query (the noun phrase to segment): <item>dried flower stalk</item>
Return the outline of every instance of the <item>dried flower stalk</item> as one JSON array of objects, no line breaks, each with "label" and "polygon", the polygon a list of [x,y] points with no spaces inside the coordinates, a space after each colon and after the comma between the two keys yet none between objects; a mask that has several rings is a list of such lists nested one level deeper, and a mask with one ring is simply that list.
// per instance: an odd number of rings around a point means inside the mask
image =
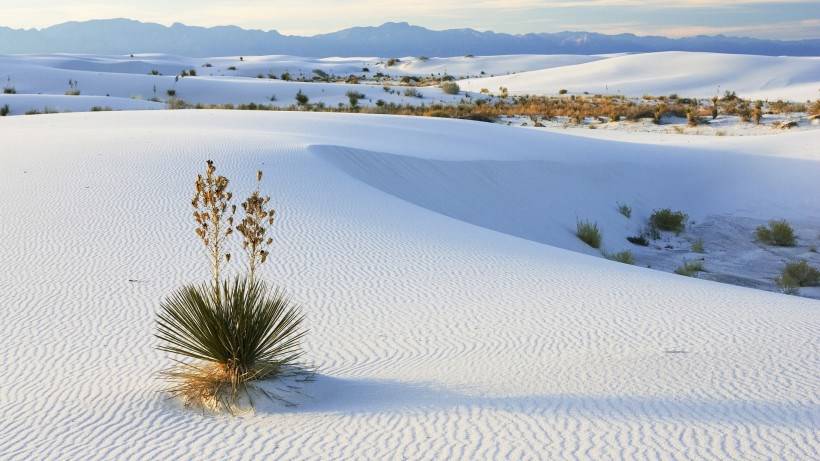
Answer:
[{"label": "dried flower stalk", "polygon": [[248,257],[248,279],[253,283],[256,269],[259,264],[263,264],[267,259],[269,253],[266,248],[272,243],[272,238],[266,238],[267,227],[274,223],[275,210],[267,208],[270,197],[261,195],[259,186],[262,178],[262,171],[257,171],[257,188],[241,205],[244,212],[244,218],[236,227],[237,231],[243,236],[243,248],[246,252]]},{"label": "dried flower stalk", "polygon": [[196,232],[208,251],[211,262],[212,282],[215,292],[219,297],[220,271],[224,256],[225,263],[230,261],[231,254],[224,251],[225,240],[233,233],[233,219],[236,209],[236,205],[230,205],[232,198],[232,193],[227,191],[229,180],[223,176],[215,174],[216,169],[212,160],[207,160],[205,176],[198,175],[195,184],[195,194],[192,200],[194,218],[198,226]]}]

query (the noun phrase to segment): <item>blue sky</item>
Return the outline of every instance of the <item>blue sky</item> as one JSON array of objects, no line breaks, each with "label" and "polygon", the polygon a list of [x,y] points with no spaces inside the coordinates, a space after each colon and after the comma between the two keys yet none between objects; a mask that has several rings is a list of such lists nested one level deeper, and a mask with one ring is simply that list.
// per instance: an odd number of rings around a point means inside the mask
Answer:
[{"label": "blue sky", "polygon": [[629,32],[644,35],[684,36],[702,34],[719,34],[787,39],[820,38],[820,0],[743,0],[727,1],[705,0],[411,0],[403,2],[379,0],[343,1],[333,0],[239,0],[227,1],[205,0],[92,0],[0,0],[0,25],[18,28],[42,27],[71,20],[123,17],[166,24],[181,22],[191,25],[238,25],[246,28],[273,29],[290,34],[315,34],[357,25],[377,25],[387,21],[404,21],[436,29],[467,27],[513,33],[579,30],[613,33]]}]

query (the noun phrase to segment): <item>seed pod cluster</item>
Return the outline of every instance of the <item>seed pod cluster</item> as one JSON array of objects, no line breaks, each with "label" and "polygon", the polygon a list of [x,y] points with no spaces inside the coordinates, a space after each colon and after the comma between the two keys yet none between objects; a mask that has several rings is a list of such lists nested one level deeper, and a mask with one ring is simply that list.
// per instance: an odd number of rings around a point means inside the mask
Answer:
[{"label": "seed pod cluster", "polygon": [[233,197],[232,193],[227,190],[229,181],[226,177],[216,174],[216,169],[212,160],[207,160],[205,175],[198,175],[195,184],[195,194],[191,202],[194,209],[193,215],[197,224],[196,233],[209,252],[213,281],[215,289],[219,286],[221,264],[223,259],[230,262],[231,254],[224,251],[224,242],[232,233],[236,206],[230,204]]},{"label": "seed pod cluster", "polygon": [[262,177],[262,171],[257,171],[257,188],[241,205],[244,213],[244,217],[235,228],[243,237],[242,245],[248,256],[248,274],[250,281],[254,279],[255,272],[257,265],[262,264],[267,260],[269,253],[266,248],[272,243],[272,238],[266,237],[267,227],[272,225],[274,221],[275,210],[267,208],[271,197],[261,195],[259,188]]}]

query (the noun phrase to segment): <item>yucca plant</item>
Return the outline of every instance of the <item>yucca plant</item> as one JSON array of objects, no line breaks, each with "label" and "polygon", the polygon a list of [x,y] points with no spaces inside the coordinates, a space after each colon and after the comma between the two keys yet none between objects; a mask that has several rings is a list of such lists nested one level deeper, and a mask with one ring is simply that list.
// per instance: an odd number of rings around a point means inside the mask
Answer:
[{"label": "yucca plant", "polygon": [[186,404],[215,410],[224,409],[232,413],[243,395],[253,404],[252,390],[271,397],[269,393],[254,385],[254,381],[297,374],[297,363],[302,354],[300,343],[305,332],[302,328],[303,318],[298,307],[279,289],[271,291],[263,282],[238,278],[222,282],[217,293],[210,284],[185,286],[166,299],[157,318],[158,349],[193,360],[189,361],[177,360],[178,366],[162,373],[170,384],[169,393],[182,399]]}]

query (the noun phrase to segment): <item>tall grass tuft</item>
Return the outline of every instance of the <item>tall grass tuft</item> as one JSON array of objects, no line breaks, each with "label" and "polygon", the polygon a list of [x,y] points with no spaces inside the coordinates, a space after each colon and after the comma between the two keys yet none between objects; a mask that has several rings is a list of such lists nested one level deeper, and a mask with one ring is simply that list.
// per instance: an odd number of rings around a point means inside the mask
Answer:
[{"label": "tall grass tuft", "polygon": [[602,238],[601,233],[596,223],[584,220],[578,220],[576,224],[576,236],[582,241],[593,248],[600,248]]},{"label": "tall grass tuft", "polygon": [[185,404],[213,410],[223,409],[232,413],[243,396],[253,403],[253,390],[272,398],[268,392],[255,385],[255,381],[293,374],[298,361],[302,354],[300,343],[305,333],[302,327],[303,318],[298,307],[280,290],[272,291],[262,282],[238,278],[232,282],[224,281],[215,292],[210,284],[191,285],[181,288],[163,303],[157,317],[157,349],[191,359],[195,362],[177,360],[178,366],[161,374],[169,383],[169,393],[183,399]]},{"label": "tall grass tuft", "polygon": [[792,226],[785,220],[774,220],[769,222],[769,226],[760,226],[755,230],[756,239],[761,242],[766,244],[778,246],[791,247],[796,245],[796,239]]},{"label": "tall grass tuft", "polygon": [[682,232],[685,228],[686,221],[689,216],[681,211],[673,211],[667,208],[665,209],[655,210],[650,217],[650,224],[653,228],[664,231],[671,231],[677,233]]},{"label": "tall grass tuft", "polygon": [[785,266],[780,276],[775,279],[776,284],[780,287],[783,292],[787,294],[798,294],[800,287],[816,286],[820,285],[820,270],[811,266],[804,259],[800,261],[789,263]]}]

